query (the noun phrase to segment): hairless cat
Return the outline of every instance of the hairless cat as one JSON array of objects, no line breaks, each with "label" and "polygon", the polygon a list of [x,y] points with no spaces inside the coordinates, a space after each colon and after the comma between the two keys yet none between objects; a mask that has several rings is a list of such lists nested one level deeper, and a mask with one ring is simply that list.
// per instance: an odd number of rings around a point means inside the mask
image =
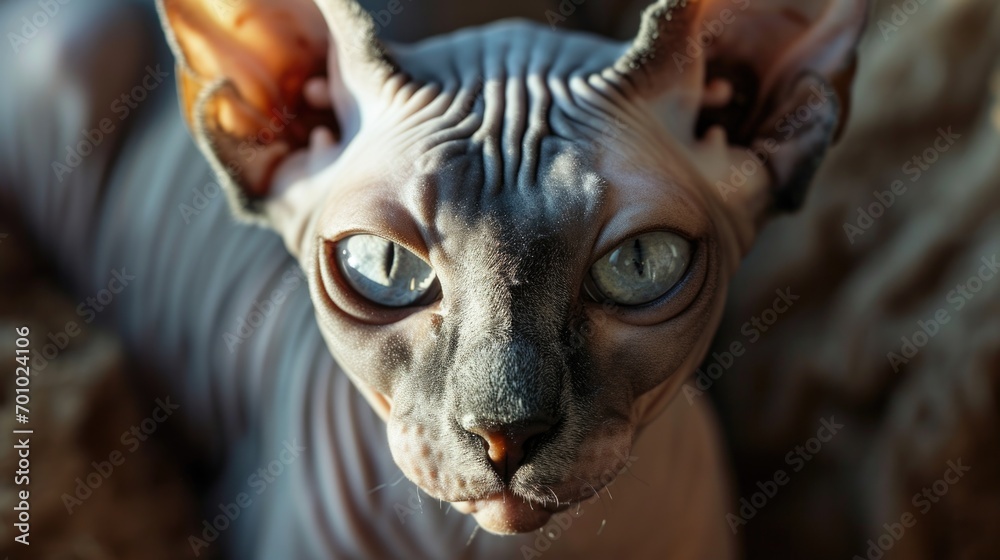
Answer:
[{"label": "hairless cat", "polygon": [[[705,402],[673,398],[703,358],[722,314],[729,280],[768,217],[798,207],[813,173],[845,120],[856,45],[868,9],[865,0],[659,0],[636,16],[630,41],[518,19],[432,34],[415,42],[392,41],[390,21],[458,3],[395,1],[368,9],[350,0],[162,0],[156,5],[173,60],[151,34],[149,6],[103,0],[65,7],[33,40],[2,52],[0,193],[76,292],[91,293],[117,274],[131,280],[101,315],[121,333],[133,356],[156,367],[147,389],[179,402],[188,441],[218,470],[203,521],[189,540],[195,555],[222,550],[231,558],[655,557],[717,559],[739,555],[725,518],[732,499],[720,435]],[[0,22],[15,29],[29,1],[0,7]],[[543,20],[557,13],[538,7],[530,16]],[[211,203],[220,191],[231,204]]]}]

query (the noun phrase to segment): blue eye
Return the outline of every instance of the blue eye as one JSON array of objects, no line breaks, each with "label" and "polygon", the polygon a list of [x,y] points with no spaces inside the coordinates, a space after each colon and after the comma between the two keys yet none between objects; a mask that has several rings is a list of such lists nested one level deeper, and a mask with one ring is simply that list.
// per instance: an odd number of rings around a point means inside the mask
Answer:
[{"label": "blue eye", "polygon": [[652,302],[667,294],[684,276],[691,258],[691,242],[671,232],[653,232],[634,237],[617,247],[592,266],[590,276],[593,286],[598,293],[590,295],[598,300],[610,300],[622,305],[633,306]]},{"label": "blue eye", "polygon": [[426,295],[435,284],[436,276],[432,268],[413,253],[396,243],[374,235],[358,234],[339,241],[335,250],[337,263],[348,284],[361,295],[374,302],[389,307],[404,307],[413,305]]}]

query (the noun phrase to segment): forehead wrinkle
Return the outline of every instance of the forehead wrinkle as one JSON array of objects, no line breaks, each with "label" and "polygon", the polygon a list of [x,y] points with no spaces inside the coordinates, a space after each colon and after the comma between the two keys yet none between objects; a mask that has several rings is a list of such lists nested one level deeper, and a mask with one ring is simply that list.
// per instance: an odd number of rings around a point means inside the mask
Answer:
[{"label": "forehead wrinkle", "polygon": [[506,109],[503,118],[503,132],[502,143],[505,152],[504,167],[504,174],[509,177],[516,177],[511,182],[515,188],[525,188],[537,182],[537,157],[531,157],[536,155],[542,138],[548,134],[548,114],[551,109],[550,99],[544,88],[530,87],[528,83],[533,71],[537,71],[537,53],[540,49],[533,40],[514,42],[511,46],[505,60],[507,80],[505,85]]},{"label": "forehead wrinkle", "polygon": [[466,138],[455,138],[425,149],[404,172],[407,177],[401,189],[416,217],[425,224],[434,224],[438,203],[454,202],[449,212],[461,211],[473,219],[479,214],[490,214],[511,226],[534,222],[562,223],[569,217],[586,218],[595,215],[603,201],[607,182],[594,172],[598,162],[575,144],[554,136],[547,136],[542,139],[538,157],[542,168],[536,188],[509,190],[492,196],[482,189],[485,165],[478,144]]},{"label": "forehead wrinkle", "polygon": [[414,165],[414,171],[399,192],[428,246],[440,245],[449,235],[465,237],[465,248],[492,242],[501,250],[500,244],[527,248],[527,241],[544,237],[558,238],[569,245],[571,251],[590,250],[598,228],[593,227],[599,219],[607,196],[608,182],[593,170],[574,146],[551,138],[543,158],[547,161],[545,171],[538,189],[509,191],[503,197],[484,197],[479,184],[482,176],[481,157],[468,155],[477,148],[469,142],[455,141],[436,147],[423,155],[424,165]]},{"label": "forehead wrinkle", "polygon": [[[466,195],[480,191],[475,188],[483,173],[480,164],[480,158],[467,156],[471,148],[468,140],[451,140],[428,150],[421,155],[414,167],[414,172],[401,190],[411,212],[428,243],[440,243],[449,227],[448,222],[442,217],[469,213],[458,210],[471,205]],[[474,188],[467,188],[467,184],[471,184]]]},{"label": "forehead wrinkle", "polygon": [[584,34],[553,30],[541,25],[522,22],[501,22],[493,25],[460,31],[401,49],[398,61],[402,69],[417,82],[441,84],[443,90],[468,97],[469,91],[482,90],[482,95],[475,97],[475,103],[464,105],[482,117],[473,139],[481,143],[486,177],[483,187],[493,194],[506,187],[538,186],[538,146],[542,139],[552,134],[550,126],[551,113],[561,110],[546,86],[552,81],[566,82],[575,77],[591,75],[609,66],[620,55],[621,45],[609,40]]},{"label": "forehead wrinkle", "polygon": [[[553,31],[538,25],[502,24],[434,40],[405,48],[400,65],[417,82],[438,84],[447,101],[431,100],[436,109],[410,113],[407,125],[396,131],[406,150],[395,153],[391,174],[392,187],[399,183],[406,205],[429,245],[443,240],[451,229],[441,223],[446,214],[468,225],[489,214],[505,227],[525,233],[558,235],[576,246],[587,245],[606,195],[607,183],[599,175],[600,158],[593,141],[602,119],[596,118],[592,107],[581,107],[579,97],[570,93],[569,81],[607,67],[603,58],[615,59],[619,46],[603,40]],[[569,138],[552,128],[552,122],[573,120],[579,125]],[[513,188],[489,189],[498,182]]]}]

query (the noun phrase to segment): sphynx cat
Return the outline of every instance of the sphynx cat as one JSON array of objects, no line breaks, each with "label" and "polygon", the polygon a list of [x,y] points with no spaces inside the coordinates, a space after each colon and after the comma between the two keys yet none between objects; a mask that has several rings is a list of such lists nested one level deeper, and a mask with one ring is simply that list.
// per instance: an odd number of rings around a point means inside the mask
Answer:
[{"label": "sphynx cat", "polygon": [[[855,46],[868,9],[865,0],[660,0],[634,16],[629,40],[562,27],[552,19],[561,5],[509,6],[516,18],[463,29],[430,29],[416,42],[392,41],[393,25],[445,10],[458,21],[476,5],[435,1],[358,4],[351,0],[161,0],[156,6],[173,60],[151,32],[149,5],[104,0],[65,6],[32,41],[15,42],[2,53],[0,195],[80,296],[99,290],[115,272],[132,280],[100,314],[122,334],[132,355],[158,372],[145,382],[150,394],[174,396],[187,439],[217,474],[191,547],[195,556],[220,551],[233,558],[730,558],[739,552],[725,515],[735,509],[720,434],[706,401],[674,398],[704,357],[723,310],[729,280],[767,218],[799,206],[814,172],[846,119]],[[0,7],[0,22],[14,30],[36,5],[25,0]]]}]

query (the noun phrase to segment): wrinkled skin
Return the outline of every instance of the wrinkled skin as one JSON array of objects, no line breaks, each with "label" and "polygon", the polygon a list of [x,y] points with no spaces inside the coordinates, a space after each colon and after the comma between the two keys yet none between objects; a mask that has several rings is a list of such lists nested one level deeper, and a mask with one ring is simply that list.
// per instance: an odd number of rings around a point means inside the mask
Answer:
[{"label": "wrinkled skin", "polygon": [[[184,2],[165,2],[167,18],[189,63],[184,100],[196,136],[227,180],[237,210],[276,229],[305,271],[321,332],[335,358],[386,422],[392,455],[404,474],[432,497],[451,502],[493,533],[526,532],[542,527],[554,512],[601,489],[601,472],[616,471],[643,427],[661,413],[703,357],[721,314],[728,282],[772,206],[807,177],[830,142],[843,103],[827,99],[802,130],[787,138],[773,160],[731,192],[716,186],[748,159],[744,148],[772,138],[782,115],[804,105],[812,86],[832,83],[850,55],[865,3],[840,0],[791,16],[776,2],[743,15],[748,20],[684,67],[674,64],[695,24],[721,18],[726,2],[663,3],[650,11],[635,46],[522,22],[506,22],[405,45],[375,46],[365,19],[343,1],[319,4],[332,33],[330,44],[314,27],[292,30],[305,52],[326,60],[325,77],[292,53],[212,42],[228,34],[224,25],[200,37],[216,50],[193,47],[173,8]],[[692,242],[690,269],[670,294],[650,305],[632,308],[589,299],[582,290],[592,264],[624,241],[649,231],[672,231]],[[440,279],[441,298],[426,304],[391,310],[364,299],[345,283],[332,257],[336,242],[362,232],[394,241],[428,263]],[[261,149],[257,164],[233,168],[233,139],[245,136],[269,113],[287,102],[307,118]],[[478,422],[514,438],[524,425],[546,425],[512,447],[523,447],[523,456],[490,461],[490,443],[469,426]],[[724,60],[736,57],[757,74],[755,91],[742,91],[736,77],[708,70],[711,53]],[[751,55],[745,30],[764,21],[776,46]],[[196,86],[220,75],[231,83],[207,96]],[[251,16],[278,8],[254,1],[244,9]],[[706,127],[698,120],[714,110],[737,119],[714,116]],[[286,80],[260,78],[285,72]]]},{"label": "wrinkled skin", "polygon": [[[386,108],[372,108],[380,121],[357,136],[336,164],[312,178],[325,197],[302,255],[308,265],[317,312],[334,355],[364,389],[387,422],[393,455],[405,474],[429,493],[477,514],[484,526],[507,532],[535,529],[560,505],[587,497],[580,493],[601,486],[600,475],[627,454],[637,430],[675,389],[665,380],[697,359],[722,301],[717,295],[734,261],[719,248],[736,244],[731,232],[714,226],[726,217],[667,143],[643,151],[642,138],[657,138],[642,116],[628,113],[577,76],[525,71],[501,81],[487,68],[527,66],[490,55],[505,52],[503,37],[516,33],[554,42],[549,30],[511,23],[465,39],[459,46],[433,41],[411,51],[402,60],[436,59],[470,52],[470,59],[441,66],[469,68],[481,50],[486,81],[484,99],[470,99],[467,88],[457,95],[433,95],[432,87],[402,89],[387,97]],[[638,232],[675,230],[698,243],[691,270],[673,297],[646,309],[625,309],[588,300],[580,288],[592,262]],[[390,312],[375,310],[338,281],[330,244],[357,232],[372,233],[401,243],[429,262],[438,273],[444,296],[432,305]],[[460,425],[468,414],[511,425],[540,416],[557,417],[556,426],[539,441],[505,488],[483,453],[482,443]],[[547,59],[549,64],[579,72],[582,65],[612,61],[614,46],[593,42],[577,51],[590,55],[582,60]],[[431,75],[423,78],[456,90],[463,76]],[[503,88],[527,88],[524,97],[504,99]],[[401,167],[367,168],[358,162],[381,163],[383,158]],[[503,499],[510,494],[542,506],[533,510],[519,499]],[[548,121],[531,117],[547,109]]]}]

